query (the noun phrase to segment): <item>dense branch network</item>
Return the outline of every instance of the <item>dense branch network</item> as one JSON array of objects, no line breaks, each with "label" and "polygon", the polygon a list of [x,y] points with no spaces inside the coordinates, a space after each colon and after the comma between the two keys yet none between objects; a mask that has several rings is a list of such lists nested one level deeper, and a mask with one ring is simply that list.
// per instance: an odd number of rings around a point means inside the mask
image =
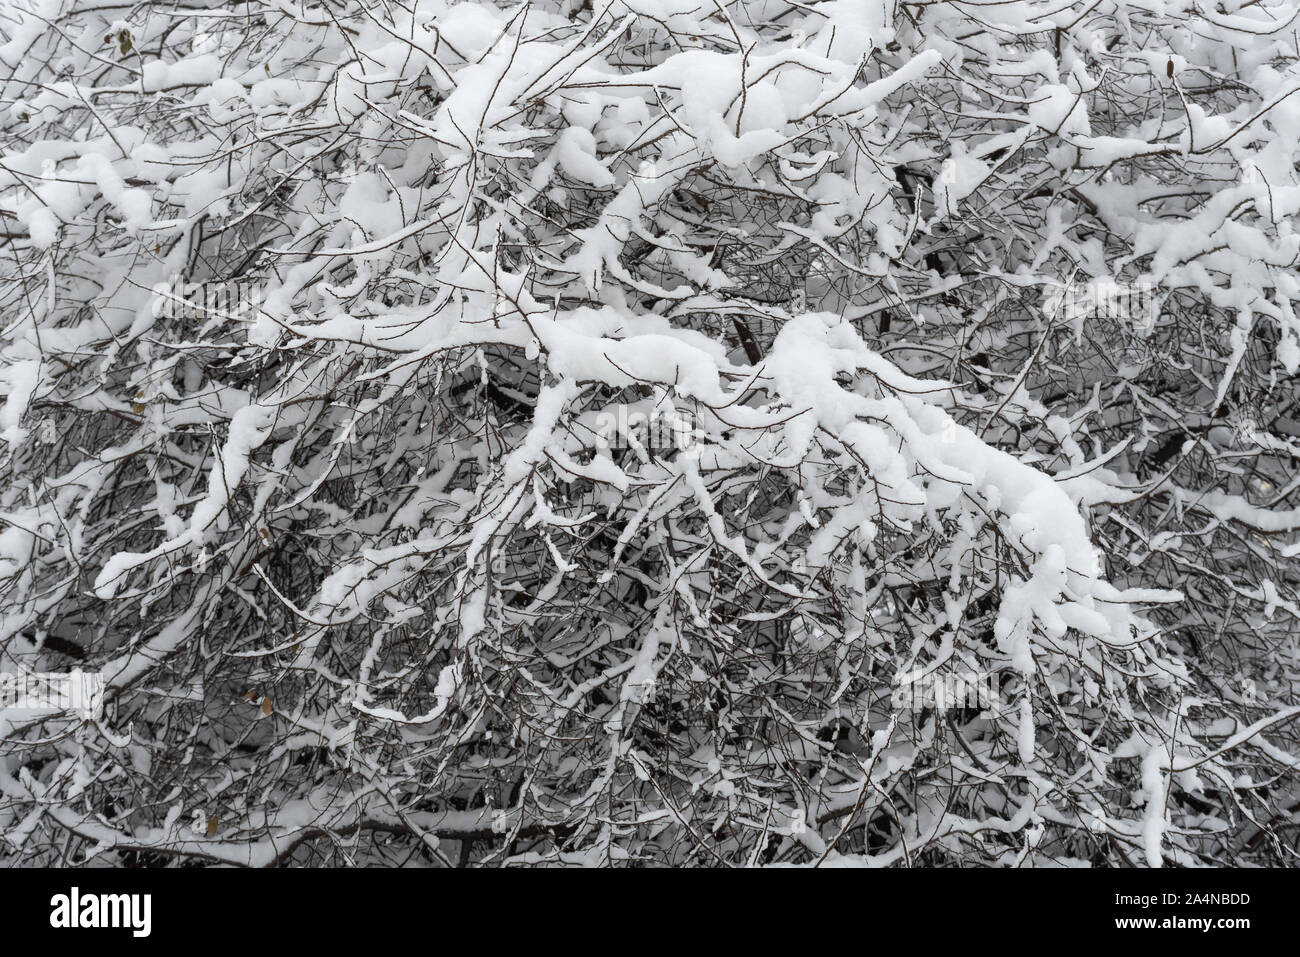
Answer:
[{"label": "dense branch network", "polygon": [[[97,717],[0,709],[0,859],[29,863],[440,864],[929,865],[1294,863],[1296,852],[1300,432],[1296,131],[1300,81],[1291,12],[1277,4],[993,3],[551,0],[509,5],[422,0],[263,0],[234,4],[19,0],[0,11],[0,213],[6,278],[0,288],[0,672],[102,672],[106,707]],[[932,694],[973,677],[983,694],[956,707]]]}]

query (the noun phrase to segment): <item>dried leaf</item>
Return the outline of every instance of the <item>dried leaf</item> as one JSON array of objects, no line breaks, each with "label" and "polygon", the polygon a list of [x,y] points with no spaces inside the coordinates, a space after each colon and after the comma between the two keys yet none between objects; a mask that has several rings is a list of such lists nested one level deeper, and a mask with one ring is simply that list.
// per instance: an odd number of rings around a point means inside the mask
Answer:
[{"label": "dried leaf", "polygon": [[214,815],[209,818],[207,825],[207,835],[211,837],[215,836],[218,828],[218,817]]},{"label": "dried leaf", "polygon": [[268,697],[264,697],[262,703],[261,708],[263,715],[269,716],[272,712],[273,708],[271,699]]}]

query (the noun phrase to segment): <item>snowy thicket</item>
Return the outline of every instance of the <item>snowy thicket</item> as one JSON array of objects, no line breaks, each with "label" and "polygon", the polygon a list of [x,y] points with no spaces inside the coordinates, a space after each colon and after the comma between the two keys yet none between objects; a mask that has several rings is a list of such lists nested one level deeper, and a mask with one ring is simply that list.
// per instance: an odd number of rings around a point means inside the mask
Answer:
[{"label": "snowy thicket", "polygon": [[[1294,9],[1275,0],[919,3],[854,0],[545,0],[521,4],[378,0],[7,0],[0,8],[0,230],[0,672],[103,672],[103,715],[0,710],[0,861],[93,862],[1026,865],[1291,864],[1296,858],[1300,481],[1300,235],[1300,59]],[[993,691],[963,708],[899,693],[970,674]],[[1128,305],[1105,309],[1108,283]]]}]

